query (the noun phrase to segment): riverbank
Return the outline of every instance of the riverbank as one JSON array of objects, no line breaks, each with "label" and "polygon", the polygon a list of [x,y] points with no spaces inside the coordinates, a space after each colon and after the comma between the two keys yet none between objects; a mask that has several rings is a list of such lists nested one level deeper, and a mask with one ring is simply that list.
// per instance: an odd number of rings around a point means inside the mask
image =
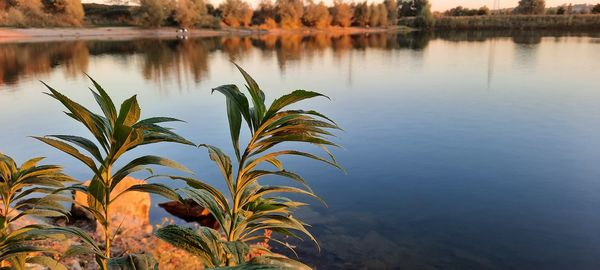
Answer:
[{"label": "riverbank", "polygon": [[[468,16],[454,17],[444,16],[435,18],[435,23],[434,28],[439,29],[472,30],[495,30],[518,29],[545,29],[568,30],[600,30],[600,14],[578,14],[576,15],[502,15],[480,16]],[[415,18],[401,18],[398,24],[408,26],[414,26]]]},{"label": "riverbank", "polygon": [[304,28],[296,29],[273,29],[269,30],[228,28],[219,30],[205,29],[191,29],[185,33],[178,32],[176,28],[167,27],[156,29],[150,29],[134,27],[109,27],[87,28],[0,28],[0,42],[20,42],[80,40],[118,40],[152,38],[184,38],[203,37],[226,36],[267,35],[269,34],[274,35],[299,34],[306,35],[326,33],[325,34],[345,35],[390,32],[405,32],[415,30],[407,27],[401,26],[400,27],[378,28],[370,28],[350,27],[346,28],[336,27],[332,27],[325,29]]}]

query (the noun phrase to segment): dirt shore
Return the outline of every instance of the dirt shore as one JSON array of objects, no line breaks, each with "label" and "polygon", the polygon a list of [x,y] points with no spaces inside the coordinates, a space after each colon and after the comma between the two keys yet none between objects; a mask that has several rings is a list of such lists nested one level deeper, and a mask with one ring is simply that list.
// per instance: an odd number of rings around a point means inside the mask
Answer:
[{"label": "dirt shore", "polygon": [[292,30],[284,29],[261,30],[259,29],[225,29],[221,30],[199,29],[191,29],[185,34],[177,31],[177,28],[148,29],[133,27],[101,27],[97,28],[0,28],[0,43],[15,42],[35,42],[54,41],[77,40],[120,40],[144,38],[170,38],[201,37],[222,36],[233,35],[237,36],[271,34],[279,35],[290,34],[349,34],[372,33],[395,31],[406,31],[409,29],[403,28],[364,28],[352,27],[346,28],[334,27],[322,30],[305,28]]}]

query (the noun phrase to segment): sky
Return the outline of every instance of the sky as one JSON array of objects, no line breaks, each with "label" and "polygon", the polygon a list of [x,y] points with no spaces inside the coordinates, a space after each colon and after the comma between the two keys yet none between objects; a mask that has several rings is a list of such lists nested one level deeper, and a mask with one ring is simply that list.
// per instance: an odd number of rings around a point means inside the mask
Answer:
[{"label": "sky", "polygon": [[[443,11],[460,5],[461,6],[471,8],[478,8],[485,5],[491,8],[494,6],[494,0],[463,0],[459,1],[455,0],[430,0],[432,4],[432,10],[437,11]],[[589,1],[581,0],[546,0],[546,6],[551,7],[558,6],[566,3],[579,4],[590,3],[590,4],[594,3],[595,4],[594,0]],[[507,8],[516,6],[519,0],[500,0],[500,8]],[[82,0],[83,3],[88,3],[92,2],[101,3],[106,2],[109,0]],[[245,0],[256,6],[261,0]],[[223,0],[207,0],[213,4],[218,4]],[[322,0],[327,4],[331,4],[334,0]],[[368,2],[380,2],[384,0],[368,0]],[[320,0],[316,0],[317,2]],[[351,1],[353,0],[346,0]],[[361,1],[363,0],[356,0]]]}]

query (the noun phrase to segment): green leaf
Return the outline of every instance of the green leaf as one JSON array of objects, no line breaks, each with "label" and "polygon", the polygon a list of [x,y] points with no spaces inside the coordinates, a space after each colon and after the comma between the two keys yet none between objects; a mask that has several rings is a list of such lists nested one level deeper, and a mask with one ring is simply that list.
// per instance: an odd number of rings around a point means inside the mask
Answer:
[{"label": "green leaf", "polygon": [[89,168],[94,172],[94,174],[98,175],[98,171],[94,162],[90,157],[86,156],[80,152],[75,148],[68,144],[58,140],[44,137],[32,137],[39,140],[61,151],[74,157],[85,164]]},{"label": "green leaf", "polygon": [[44,159],[44,157],[35,157],[37,158],[33,158],[23,163],[20,168],[21,171],[24,171],[36,166],[38,162]]},{"label": "green leaf", "polygon": [[193,255],[200,257],[207,266],[212,267],[221,264],[222,260],[220,256],[223,252],[219,245],[220,237],[219,233],[207,227],[200,227],[200,233],[196,233],[194,230],[176,225],[168,225],[159,229],[153,234],[162,240],[176,247],[184,250]]},{"label": "green leaf", "polygon": [[207,209],[215,218],[219,224],[224,230],[228,231],[228,223],[226,217],[227,213],[224,208],[220,205],[212,194],[206,190],[189,188],[177,189],[185,194],[187,198],[191,199],[201,206]]},{"label": "green leaf", "polygon": [[88,74],[88,77],[92,82],[96,90],[98,91],[99,95],[92,91],[96,100],[98,104],[101,108],[104,113],[105,117],[109,120],[113,127],[114,126],[117,116],[116,108],[112,100],[105,90],[92,78]]},{"label": "green leaf", "polygon": [[227,104],[235,104],[237,108],[240,112],[249,126],[250,130],[253,130],[251,123],[252,123],[251,117],[249,109],[249,103],[245,95],[240,91],[236,85],[223,85],[216,88],[212,89],[212,92],[217,91],[221,93],[226,96]]},{"label": "green leaf", "polygon": [[210,159],[216,163],[220,170],[223,176],[226,181],[232,195],[235,189],[232,169],[231,159],[218,148],[217,147],[205,144],[202,144],[198,147],[206,147],[208,150]]},{"label": "green leaf", "polygon": [[175,191],[171,189],[167,186],[160,184],[137,184],[139,185],[134,185],[128,188],[115,197],[110,201],[115,201],[119,197],[124,194],[128,192],[144,192],[149,193],[156,194],[171,200],[178,201],[184,201]]},{"label": "green leaf", "polygon": [[232,142],[238,162],[240,161],[241,157],[239,146],[239,140],[241,125],[241,113],[238,107],[234,103],[234,102],[227,98],[227,111],[230,131]]},{"label": "green leaf", "polygon": [[91,141],[85,138],[77,136],[63,135],[49,135],[46,137],[52,137],[60,139],[77,145],[81,147],[90,153],[97,161],[102,162],[103,158],[99,150],[95,144]]},{"label": "green leaf", "polygon": [[111,270],[158,270],[158,262],[149,254],[131,254],[122,257],[116,258],[110,258],[108,261],[108,269]]},{"label": "green leaf", "polygon": [[141,120],[132,126],[135,127],[146,127],[150,125],[167,122],[185,122],[183,121],[175,118],[167,117],[153,117],[149,118]]},{"label": "green leaf", "polygon": [[280,110],[285,107],[292,104],[303,100],[321,96],[325,97],[329,99],[330,98],[322,94],[316,92],[303,90],[296,90],[291,93],[280,97],[280,98],[274,100],[267,112],[264,119],[268,119]]},{"label": "green leaf", "polygon": [[265,99],[265,95],[256,82],[249,74],[238,65],[235,62],[234,64],[238,69],[243,76],[247,84],[248,89],[252,98],[254,109],[256,115],[255,122],[255,127],[258,127],[261,123],[266,111],[266,108],[264,103]]},{"label": "green leaf", "polygon": [[201,181],[191,178],[175,176],[166,176],[174,180],[182,180],[186,182],[188,186],[197,189],[205,190],[215,197],[219,203],[225,210],[227,212],[229,212],[229,205],[226,199],[222,193],[220,191],[213,187]]},{"label": "green leaf", "polygon": [[130,127],[134,125],[138,121],[140,117],[140,108],[138,104],[136,96],[135,95],[130,98],[124,101],[121,106],[116,123],[116,126],[124,125]]},{"label": "green leaf", "polygon": [[250,251],[250,247],[245,243],[238,241],[231,241],[229,242],[223,242],[223,246],[224,245],[229,258],[235,262],[236,264],[240,264],[244,263],[246,259],[245,259]]},{"label": "green leaf", "polygon": [[51,92],[50,96],[56,99],[64,105],[70,112],[68,115],[80,122],[87,128],[98,141],[104,149],[106,151],[108,151],[108,145],[107,136],[104,132],[108,130],[104,123],[98,115],[96,115],[81,105],[71,100],[54,89],[46,84],[42,82]]},{"label": "green leaf", "polygon": [[225,267],[211,268],[207,268],[207,270],[313,270],[309,266],[283,256],[269,255],[271,256],[261,256],[253,258],[250,262],[237,266]]},{"label": "green leaf", "polygon": [[48,270],[68,270],[65,266],[61,264],[57,261],[49,257],[43,256],[33,256],[35,257],[30,257],[26,259],[27,263],[35,264],[43,266],[48,268]]},{"label": "green leaf", "polygon": [[114,173],[111,185],[111,189],[115,187],[122,179],[131,174],[138,171],[145,169],[147,165],[159,165],[179,170],[188,173],[192,173],[188,168],[176,162],[162,157],[150,155],[146,155],[135,159],[131,161],[116,172]]}]

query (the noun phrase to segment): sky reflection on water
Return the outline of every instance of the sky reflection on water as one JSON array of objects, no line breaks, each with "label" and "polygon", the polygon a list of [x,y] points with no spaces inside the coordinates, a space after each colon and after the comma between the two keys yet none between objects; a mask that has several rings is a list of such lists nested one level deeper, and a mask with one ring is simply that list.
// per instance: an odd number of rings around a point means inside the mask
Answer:
[{"label": "sky reflection on water", "polygon": [[[310,243],[303,244],[301,258],[323,269],[600,269],[600,148],[598,142],[600,131],[600,43],[598,34],[461,32],[455,33],[342,36],[217,38],[185,40],[94,41],[0,44],[0,127],[0,150],[20,160],[42,153],[51,162],[65,164],[69,173],[84,180],[90,175],[76,162],[26,136],[62,133],[86,134],[83,129],[63,116],[59,105],[44,94],[40,79],[87,105],[94,105],[84,71],[96,78],[118,101],[137,93],[145,116],[166,115],[186,120],[188,124],[175,124],[176,130],[196,143],[210,143],[230,150],[223,97],[209,94],[212,87],[242,80],[228,60],[233,59],[255,76],[270,100],[295,88],[319,90],[331,97],[333,101],[317,100],[304,104],[334,117],[345,130],[337,135],[344,148],[335,152],[348,174],[308,161],[287,159],[290,169],[300,171],[329,205],[328,209],[316,204],[300,212],[311,224],[324,249],[319,255]],[[219,175],[204,151],[182,146],[165,144],[138,150],[136,154],[155,152],[182,162],[200,178],[223,189]],[[165,213],[154,208],[151,216],[156,224]]]}]

